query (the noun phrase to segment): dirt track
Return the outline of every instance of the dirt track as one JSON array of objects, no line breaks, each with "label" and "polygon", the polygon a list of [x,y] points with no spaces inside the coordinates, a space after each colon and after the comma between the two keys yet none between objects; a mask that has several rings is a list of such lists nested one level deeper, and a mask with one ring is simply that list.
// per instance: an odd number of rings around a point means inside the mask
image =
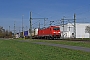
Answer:
[{"label": "dirt track", "polygon": [[33,42],[33,43],[42,45],[46,45],[59,47],[64,48],[76,50],[82,50],[80,51],[90,52],[90,48],[82,47],[76,46],[72,46],[60,44],[56,44],[43,42]]}]

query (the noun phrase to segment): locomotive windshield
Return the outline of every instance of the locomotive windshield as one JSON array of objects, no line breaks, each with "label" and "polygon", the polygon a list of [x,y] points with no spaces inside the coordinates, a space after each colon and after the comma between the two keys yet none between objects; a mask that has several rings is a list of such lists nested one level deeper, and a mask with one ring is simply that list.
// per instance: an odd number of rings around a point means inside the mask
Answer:
[{"label": "locomotive windshield", "polygon": [[53,28],[53,30],[60,30],[60,28]]}]

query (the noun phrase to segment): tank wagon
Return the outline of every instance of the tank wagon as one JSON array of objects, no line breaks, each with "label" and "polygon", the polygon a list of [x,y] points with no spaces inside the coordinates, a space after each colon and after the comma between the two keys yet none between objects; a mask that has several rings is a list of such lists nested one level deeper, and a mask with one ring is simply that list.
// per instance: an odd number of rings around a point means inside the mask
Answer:
[{"label": "tank wagon", "polygon": [[33,38],[44,39],[59,39],[61,37],[61,33],[60,28],[59,26],[48,26],[50,27],[39,29],[34,29],[34,34]]}]

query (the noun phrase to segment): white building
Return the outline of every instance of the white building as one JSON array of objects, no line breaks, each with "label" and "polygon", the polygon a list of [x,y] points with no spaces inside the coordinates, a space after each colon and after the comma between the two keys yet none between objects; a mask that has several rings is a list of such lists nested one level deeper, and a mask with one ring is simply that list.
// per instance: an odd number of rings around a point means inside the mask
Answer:
[{"label": "white building", "polygon": [[[89,38],[89,33],[87,33],[85,32],[86,26],[90,26],[90,23],[76,23],[76,38]],[[62,33],[62,38],[64,34],[64,38],[72,38],[74,33],[74,26],[73,25],[75,24],[71,23],[67,23],[69,24],[64,25],[64,30],[62,25],[61,27],[60,25],[60,29]]]}]

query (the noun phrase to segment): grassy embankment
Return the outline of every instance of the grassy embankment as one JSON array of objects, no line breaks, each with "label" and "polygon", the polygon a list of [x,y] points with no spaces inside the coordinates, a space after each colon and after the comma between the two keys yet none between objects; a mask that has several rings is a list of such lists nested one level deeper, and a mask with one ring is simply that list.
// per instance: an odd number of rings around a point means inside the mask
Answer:
[{"label": "grassy embankment", "polygon": [[55,47],[42,45],[34,44],[30,43],[34,41],[24,42],[20,42],[16,40],[0,40],[0,60],[89,60],[90,58],[90,53],[86,52],[79,51],[73,50],[62,48]]}]

